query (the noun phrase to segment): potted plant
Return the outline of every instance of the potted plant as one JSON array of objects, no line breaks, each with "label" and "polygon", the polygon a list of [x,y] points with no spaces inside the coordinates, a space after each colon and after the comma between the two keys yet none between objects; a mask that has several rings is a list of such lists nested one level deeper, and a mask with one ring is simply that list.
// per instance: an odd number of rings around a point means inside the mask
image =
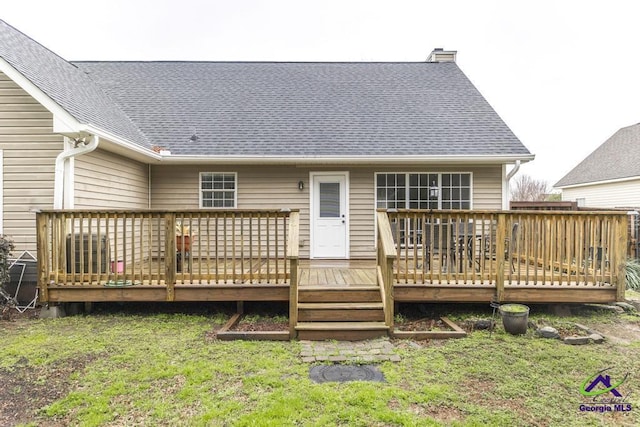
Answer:
[{"label": "potted plant", "polygon": [[191,240],[190,226],[186,225],[183,225],[181,221],[176,221],[176,248],[179,253],[183,251],[186,253],[190,252]]},{"label": "potted plant", "polygon": [[499,307],[499,311],[501,315],[504,327],[507,332],[516,335],[526,334],[528,323],[529,307],[521,304],[504,304]]}]

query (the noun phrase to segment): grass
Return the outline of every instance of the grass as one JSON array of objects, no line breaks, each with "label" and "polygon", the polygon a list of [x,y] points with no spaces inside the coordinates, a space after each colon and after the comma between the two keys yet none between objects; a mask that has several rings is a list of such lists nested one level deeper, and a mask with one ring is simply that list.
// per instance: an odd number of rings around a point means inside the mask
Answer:
[{"label": "grass", "polygon": [[[6,384],[0,403],[30,393],[37,400],[32,412],[22,412],[19,421],[33,425],[187,425],[191,426],[228,425],[238,426],[329,425],[369,426],[478,425],[637,425],[640,421],[640,384],[634,374],[640,371],[640,361],[636,356],[640,343],[569,346],[558,341],[535,338],[532,333],[519,337],[508,335],[500,328],[490,336],[485,330],[471,333],[467,338],[423,343],[396,342],[401,362],[380,364],[387,383],[352,382],[315,384],[308,379],[309,365],[301,362],[298,342],[226,342],[207,339],[209,331],[225,322],[227,316],[211,314],[167,314],[145,315],[111,313],[50,320],[22,320],[0,323],[4,335],[0,349],[0,377]],[[580,413],[579,405],[587,401],[580,393],[581,384],[589,376],[607,367],[614,380],[628,372],[631,378],[619,388],[633,404],[631,413]],[[622,317],[610,313],[588,310],[570,318],[581,323],[631,324],[638,327],[638,317]],[[559,321],[555,316],[532,307],[532,318]],[[449,313],[451,319],[476,317],[473,308],[469,312]]]}]

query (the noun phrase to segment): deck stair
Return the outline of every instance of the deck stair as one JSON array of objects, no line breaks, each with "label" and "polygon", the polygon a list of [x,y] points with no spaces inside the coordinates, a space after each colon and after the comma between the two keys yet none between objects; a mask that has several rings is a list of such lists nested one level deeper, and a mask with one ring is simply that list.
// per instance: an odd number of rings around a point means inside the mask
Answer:
[{"label": "deck stair", "polygon": [[388,335],[388,328],[384,322],[384,313],[379,286],[324,286],[310,286],[300,287],[298,301],[298,322],[296,328],[299,339],[308,340],[324,340],[328,339],[343,340],[362,340]]}]

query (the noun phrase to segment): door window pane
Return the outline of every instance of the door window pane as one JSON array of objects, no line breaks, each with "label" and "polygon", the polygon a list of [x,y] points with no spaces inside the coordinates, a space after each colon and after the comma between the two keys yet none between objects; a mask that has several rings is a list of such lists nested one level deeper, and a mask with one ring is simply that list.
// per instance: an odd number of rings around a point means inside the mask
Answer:
[{"label": "door window pane", "polygon": [[340,183],[321,183],[319,185],[319,195],[320,199],[319,207],[320,211],[319,213],[321,218],[333,218],[340,217]]}]

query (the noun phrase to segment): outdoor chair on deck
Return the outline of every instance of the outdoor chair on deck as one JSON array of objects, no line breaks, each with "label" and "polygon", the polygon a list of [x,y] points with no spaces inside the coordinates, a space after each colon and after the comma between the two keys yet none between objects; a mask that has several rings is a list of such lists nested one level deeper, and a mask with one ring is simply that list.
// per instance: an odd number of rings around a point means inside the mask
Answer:
[{"label": "outdoor chair on deck", "polygon": [[428,263],[433,253],[433,256],[439,256],[441,269],[445,271],[456,264],[456,252],[457,246],[456,242],[457,236],[453,228],[449,224],[445,223],[430,224],[426,222],[425,228],[422,232],[424,237],[424,244],[426,252],[425,255]]},{"label": "outdoor chair on deck", "polygon": [[[414,266],[417,269],[421,268],[420,259],[424,249],[423,240],[423,236],[421,230],[411,231],[407,232],[406,227],[401,225],[399,228],[399,223],[394,221],[390,223],[392,235],[396,249],[400,251],[404,256],[409,257],[413,260]],[[413,251],[419,256],[411,256]]]},{"label": "outdoor chair on deck", "polygon": [[518,249],[517,246],[519,226],[519,223],[515,222],[512,226],[511,235],[506,239],[505,244],[505,260],[509,260],[511,265],[511,272],[515,273],[516,270],[515,263],[517,255],[514,258],[514,252]]}]

